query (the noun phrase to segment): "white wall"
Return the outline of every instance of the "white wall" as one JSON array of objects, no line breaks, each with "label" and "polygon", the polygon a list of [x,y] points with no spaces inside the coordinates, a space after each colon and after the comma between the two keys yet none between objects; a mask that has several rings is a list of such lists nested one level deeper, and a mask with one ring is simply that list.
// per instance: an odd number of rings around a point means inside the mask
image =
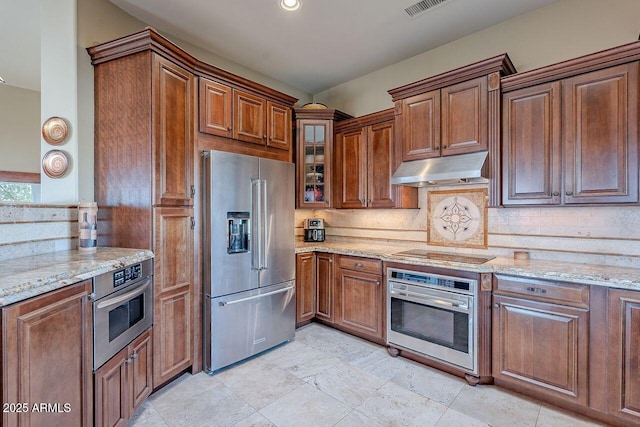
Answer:
[{"label": "white wall", "polygon": [[30,90],[7,85],[8,84],[0,84],[0,154],[0,171],[10,171],[40,173],[40,92]]},{"label": "white wall", "polygon": [[362,115],[388,108],[393,106],[387,90],[503,53],[508,53],[518,71],[528,70],[637,40],[640,29],[640,0],[561,0],[556,3],[512,19],[419,55],[350,81],[314,95],[314,100],[356,116]]}]

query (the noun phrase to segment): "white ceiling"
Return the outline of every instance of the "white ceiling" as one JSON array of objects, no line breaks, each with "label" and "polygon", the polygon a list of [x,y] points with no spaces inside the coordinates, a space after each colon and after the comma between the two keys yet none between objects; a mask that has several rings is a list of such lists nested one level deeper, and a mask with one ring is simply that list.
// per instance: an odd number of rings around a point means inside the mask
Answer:
[{"label": "white ceiling", "polygon": [[[553,3],[558,0],[447,0],[412,19],[403,10],[418,0],[302,0],[302,8],[295,12],[287,12],[278,7],[278,0],[112,0],[110,1],[134,16],[164,32],[204,48],[220,56],[312,94],[431,49],[540,7]],[[0,15],[0,74],[9,85],[36,90],[40,87],[40,0],[2,0]]]},{"label": "white ceiling", "polygon": [[313,94],[447,43],[527,12],[552,3],[557,0],[448,0],[411,19],[403,10],[419,0],[302,0],[302,7],[296,12],[286,12],[279,7],[279,0],[110,0],[132,15],[162,31],[206,49],[218,55],[307,92]]}]

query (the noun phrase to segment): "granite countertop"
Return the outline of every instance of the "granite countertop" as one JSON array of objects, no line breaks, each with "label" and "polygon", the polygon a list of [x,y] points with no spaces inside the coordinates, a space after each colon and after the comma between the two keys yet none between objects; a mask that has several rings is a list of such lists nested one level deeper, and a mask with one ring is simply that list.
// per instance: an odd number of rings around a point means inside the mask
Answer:
[{"label": "granite countertop", "polygon": [[534,278],[603,286],[634,290],[640,290],[640,269],[620,267],[551,261],[545,260],[520,260],[504,257],[497,257],[483,264],[472,264],[461,262],[412,258],[394,255],[398,252],[410,249],[405,247],[372,245],[360,243],[329,243],[321,242],[307,243],[297,242],[296,247],[296,253],[305,253],[314,251],[375,258],[388,262],[396,262],[414,265],[441,267],[481,273],[492,273],[513,275]]},{"label": "granite countertop", "polygon": [[153,252],[148,250],[100,247],[93,253],[84,253],[77,250],[60,251],[33,256],[12,259],[0,262],[0,270],[3,276],[0,280],[0,307],[33,297],[122,267],[126,265],[140,262],[154,257]]}]

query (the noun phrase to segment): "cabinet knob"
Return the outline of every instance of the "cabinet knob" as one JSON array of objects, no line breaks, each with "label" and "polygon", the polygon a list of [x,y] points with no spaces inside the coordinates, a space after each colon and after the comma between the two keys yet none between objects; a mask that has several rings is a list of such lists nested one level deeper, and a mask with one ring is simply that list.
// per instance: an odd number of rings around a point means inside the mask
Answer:
[{"label": "cabinet knob", "polygon": [[495,308],[499,308],[499,304],[497,303],[495,303],[494,306]]},{"label": "cabinet knob", "polygon": [[380,281],[376,281],[376,285],[380,285]]},{"label": "cabinet knob", "polygon": [[442,148],[445,149],[448,147],[445,145],[443,145]]},{"label": "cabinet knob", "polygon": [[552,196],[556,197],[559,196],[560,193],[556,191],[552,193]]},{"label": "cabinet knob", "polygon": [[263,139],[267,140],[265,139],[267,139],[267,135],[265,135],[267,134],[263,135]]},{"label": "cabinet knob", "polygon": [[138,358],[138,354],[137,353],[133,353],[130,357],[132,359],[136,359]]},{"label": "cabinet knob", "polygon": [[329,259],[329,263],[332,263],[334,261],[331,259]]},{"label": "cabinet knob", "polygon": [[435,146],[435,150],[439,150],[441,148],[439,146]]},{"label": "cabinet knob", "polygon": [[356,262],[355,265],[357,267],[362,267],[363,265],[362,263]]},{"label": "cabinet knob", "polygon": [[230,133],[232,131],[232,127],[228,127],[227,129]]},{"label": "cabinet knob", "polygon": [[129,358],[125,360],[125,364],[129,365],[130,364],[132,363],[132,359],[130,358]]},{"label": "cabinet knob", "polygon": [[573,194],[573,192],[571,191],[567,191],[565,194],[568,196],[572,196]]}]

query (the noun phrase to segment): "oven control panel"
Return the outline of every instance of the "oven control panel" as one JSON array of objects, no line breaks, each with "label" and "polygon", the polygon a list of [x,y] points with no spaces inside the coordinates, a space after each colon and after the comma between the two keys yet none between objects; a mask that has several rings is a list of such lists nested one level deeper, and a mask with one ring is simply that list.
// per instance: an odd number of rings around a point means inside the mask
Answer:
[{"label": "oven control panel", "polygon": [[117,271],[113,273],[113,283],[114,287],[118,287],[128,283],[136,280],[142,277],[142,264],[135,264],[137,265],[132,265],[125,268]]}]

